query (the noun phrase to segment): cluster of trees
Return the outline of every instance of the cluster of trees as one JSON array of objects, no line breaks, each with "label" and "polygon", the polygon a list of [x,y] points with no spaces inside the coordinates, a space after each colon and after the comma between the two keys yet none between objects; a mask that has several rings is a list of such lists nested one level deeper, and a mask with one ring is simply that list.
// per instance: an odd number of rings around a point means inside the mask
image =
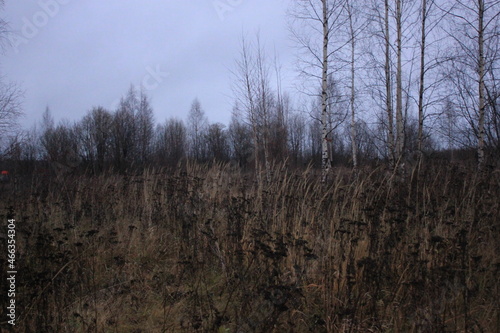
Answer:
[{"label": "cluster of trees", "polygon": [[254,40],[244,37],[232,72],[234,97],[233,116],[229,125],[209,122],[199,101],[195,98],[185,120],[171,118],[161,124],[156,124],[148,97],[143,91],[131,87],[115,111],[96,106],[76,124],[61,122],[56,125],[47,110],[40,127],[11,137],[5,154],[12,159],[33,161],[44,159],[67,166],[84,165],[97,172],[110,167],[120,170],[152,164],[175,165],[182,159],[201,161],[233,161],[239,165],[266,171],[256,173],[269,176],[272,164],[286,160],[290,165],[299,166],[312,162],[322,167],[324,180],[328,176],[331,165],[337,163],[349,164],[356,168],[362,163],[375,159],[383,159],[395,170],[410,158],[422,158],[428,152],[438,150],[475,149],[479,168],[484,166],[489,157],[499,160],[500,152],[499,68],[500,48],[500,1],[494,0],[386,0],[382,1],[338,0],[300,0],[293,3],[289,13],[291,34],[296,42],[299,76],[297,87],[302,94],[293,97],[282,88],[281,69],[277,56],[268,57],[259,36]]},{"label": "cluster of trees", "polygon": [[[305,114],[290,112],[290,98],[286,94],[278,104],[274,100],[268,104],[268,123],[259,125],[256,142],[253,128],[241,114],[241,110],[236,107],[229,127],[220,123],[210,123],[198,99],[194,99],[185,119],[169,118],[164,123],[156,124],[148,96],[143,91],[131,86],[114,111],[108,110],[100,106],[91,108],[82,119],[73,123],[63,120],[56,124],[47,107],[39,124],[28,131],[20,132],[11,137],[4,152],[4,159],[29,162],[33,165],[38,161],[48,161],[60,171],[83,168],[97,173],[110,168],[120,171],[151,165],[175,166],[182,160],[187,159],[203,163],[216,161],[227,162],[232,161],[243,167],[253,167],[256,159],[265,154],[267,163],[271,164],[280,161],[288,160],[292,165],[302,165],[312,161],[319,161],[320,155],[321,138],[317,134],[317,122]],[[335,147],[338,157],[348,158],[345,143],[340,138]],[[266,149],[260,146],[265,134]],[[367,148],[367,156],[375,157]]]},{"label": "cluster of trees", "polygon": [[[300,66],[305,82],[310,82],[309,87],[322,87],[316,94],[321,100],[321,132],[323,143],[322,153],[324,176],[328,173],[331,160],[327,144],[341,122],[329,123],[332,112],[328,109],[332,103],[338,106],[338,94],[332,94],[329,84],[331,74],[338,83],[345,105],[341,110],[350,120],[351,154],[354,167],[358,164],[359,123],[368,123],[379,153],[395,170],[411,156],[422,157],[424,152],[432,148],[476,148],[479,169],[485,165],[488,151],[498,158],[500,154],[499,143],[498,83],[500,32],[500,0],[459,0],[455,1],[435,0],[387,0],[381,1],[331,0],[297,1],[291,13],[293,20],[292,31],[301,52]],[[308,90],[311,96],[316,92]]]}]

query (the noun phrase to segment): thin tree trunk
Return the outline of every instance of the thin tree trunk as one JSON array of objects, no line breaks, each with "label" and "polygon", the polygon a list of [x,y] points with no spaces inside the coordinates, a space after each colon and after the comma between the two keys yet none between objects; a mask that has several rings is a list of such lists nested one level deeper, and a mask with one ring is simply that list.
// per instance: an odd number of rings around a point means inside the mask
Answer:
[{"label": "thin tree trunk", "polygon": [[420,72],[419,89],[418,112],[418,151],[419,159],[421,159],[423,150],[423,136],[424,114],[424,105],[423,107],[424,99],[424,93],[425,85],[424,87],[425,79],[425,59],[426,37],[426,32],[427,0],[422,0],[422,8],[421,16],[422,14],[421,27],[421,37],[420,60]]},{"label": "thin tree trunk", "polygon": [[[245,81],[247,97],[249,102],[249,106],[250,110],[248,110],[250,118],[250,122],[252,127],[252,136],[254,147],[254,154],[255,170],[257,178],[258,183],[261,184],[261,177],[259,157],[260,143],[259,145],[258,131],[255,106],[254,104],[252,86],[250,79],[250,75],[248,71],[245,74]],[[247,56],[245,52],[245,57],[244,62],[245,60],[247,66],[249,66]],[[246,50],[243,51],[246,52]]]},{"label": "thin tree trunk", "polygon": [[264,151],[264,159],[265,173],[267,182],[271,182],[271,168],[269,152],[269,124],[267,120],[268,115],[267,114],[267,110],[266,110],[264,121],[263,145]]},{"label": "thin tree trunk", "polygon": [[242,61],[241,59],[240,69],[244,86],[243,94],[247,102],[247,108],[246,113],[252,129],[252,139],[254,147],[254,161],[256,177],[259,185],[261,184],[261,175],[259,154],[260,152],[260,142],[257,121],[257,112],[254,97],[255,82],[252,79],[252,69],[253,63],[245,42],[243,37],[242,44]]},{"label": "thin tree trunk", "polygon": [[397,61],[396,84],[396,128],[397,132],[396,141],[396,158],[399,165],[400,162],[403,155],[405,137],[404,139],[404,135],[403,110],[402,89],[402,17],[401,0],[396,0],[396,18],[397,38],[396,42],[397,54]]},{"label": "thin tree trunk", "polygon": [[260,147],[258,138],[257,129],[255,125],[252,125],[252,137],[254,145],[254,162],[256,175],[258,183],[259,185],[261,182],[261,177],[259,157],[259,149]]},{"label": "thin tree trunk", "polygon": [[269,86],[267,69],[265,67],[263,50],[260,43],[260,39],[258,35],[257,40],[257,82],[258,86],[257,90],[258,94],[258,103],[260,103],[260,114],[263,124],[262,140],[264,153],[264,162],[265,174],[267,182],[270,182],[271,178],[271,168],[269,150],[270,131],[269,130],[270,123],[269,119],[268,100],[268,88]]},{"label": "thin tree trunk", "polygon": [[478,66],[479,84],[479,108],[478,131],[478,167],[480,170],[484,166],[485,160],[485,155],[484,148],[485,144],[484,140],[485,132],[484,126],[485,118],[485,84],[484,79],[485,67],[484,44],[484,13],[485,9],[484,4],[484,0],[478,0],[478,15],[479,13],[478,22],[478,38],[479,62]]},{"label": "thin tree trunk", "polygon": [[390,166],[393,167],[395,166],[394,147],[393,116],[392,103],[392,91],[390,63],[390,46],[389,23],[389,0],[385,0],[385,63],[386,97],[386,110],[388,123],[387,136],[387,143],[389,162]]},{"label": "thin tree trunk", "polygon": [[351,110],[351,137],[352,153],[353,167],[355,170],[358,166],[357,151],[357,135],[356,131],[355,108],[355,33],[353,25],[353,15],[350,1],[348,1],[347,5],[350,28],[351,48],[351,94],[350,98]]},{"label": "thin tree trunk", "polygon": [[321,118],[322,128],[322,182],[326,182],[330,169],[331,164],[330,159],[328,147],[328,132],[329,134],[328,125],[327,90],[328,58],[329,28],[328,23],[327,0],[322,0],[323,10],[323,50],[322,73],[322,90],[321,94],[322,100],[322,114]]}]

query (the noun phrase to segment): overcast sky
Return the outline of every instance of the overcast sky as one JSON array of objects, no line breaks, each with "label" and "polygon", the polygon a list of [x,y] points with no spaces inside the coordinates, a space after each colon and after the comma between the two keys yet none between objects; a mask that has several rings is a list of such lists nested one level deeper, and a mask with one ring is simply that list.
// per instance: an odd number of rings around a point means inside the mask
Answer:
[{"label": "overcast sky", "polygon": [[228,123],[233,103],[230,72],[239,53],[242,32],[246,32],[252,38],[258,29],[271,57],[276,49],[284,69],[286,78],[291,79],[293,66],[293,53],[286,25],[286,10],[290,0],[66,0],[6,0],[2,15],[15,33],[11,46],[4,54],[0,62],[1,72],[8,80],[16,82],[26,91],[23,106],[26,116],[22,123],[29,126],[40,119],[45,107],[49,106],[55,119],[79,120],[92,106],[100,105],[113,110],[121,96],[125,94],[131,83],[139,87],[142,83],[151,99],[157,122],[162,122],[171,115],[184,119],[194,98],[198,97],[210,121]]}]

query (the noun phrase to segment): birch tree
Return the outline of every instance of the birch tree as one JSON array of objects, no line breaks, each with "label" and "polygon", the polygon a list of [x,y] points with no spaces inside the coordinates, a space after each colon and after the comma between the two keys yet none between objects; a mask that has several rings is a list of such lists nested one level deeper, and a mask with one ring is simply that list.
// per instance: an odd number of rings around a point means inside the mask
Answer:
[{"label": "birch tree", "polygon": [[357,118],[356,109],[357,100],[356,97],[356,61],[357,43],[363,30],[367,26],[361,17],[361,11],[359,7],[360,3],[353,0],[345,0],[345,10],[348,20],[348,37],[350,48],[350,110],[351,114],[350,125],[351,150],[353,166],[356,170],[358,166],[358,152],[357,135],[356,116]]},{"label": "birch tree", "polygon": [[[321,152],[322,182],[326,182],[332,163],[329,151],[328,136],[331,130],[328,123],[328,80],[329,74],[332,70],[331,65],[331,61],[334,55],[344,46],[342,42],[335,44],[333,38],[336,32],[338,33],[345,20],[343,15],[344,7],[344,0],[323,0],[319,1],[303,0],[296,3],[294,10],[290,11],[293,22],[291,31],[293,36],[302,52],[299,61],[300,72],[307,81],[313,78],[313,82],[318,79],[320,80],[321,95],[321,133],[322,141]],[[305,90],[306,94],[311,93]]]},{"label": "birch tree", "polygon": [[269,71],[269,67],[266,61],[265,54],[260,41],[260,37],[257,35],[257,44],[255,60],[256,70],[256,91],[258,118],[261,122],[264,160],[266,180],[270,181],[271,172],[269,147],[270,136],[271,110],[273,106],[273,96],[270,85]]},{"label": "birch tree", "polygon": [[354,17],[352,0],[346,0],[346,9],[348,14],[349,22],[349,28],[351,51],[351,92],[350,100],[351,114],[351,144],[353,167],[356,169],[358,166],[357,154],[356,125],[355,102],[355,61],[356,39],[356,33],[354,27]]},{"label": "birch tree", "polygon": [[405,143],[405,138],[403,118],[403,97],[402,74],[402,0],[395,0],[396,4],[396,11],[395,15],[397,35],[396,42],[397,63],[396,76],[396,129],[397,133],[396,140],[396,152],[397,164],[401,163],[401,159],[403,158],[403,154]]},{"label": "birch tree", "polygon": [[392,84],[391,61],[391,44],[389,24],[389,0],[385,0],[384,5],[384,31],[385,53],[385,64],[384,68],[386,89],[386,107],[388,126],[387,135],[387,139],[389,159],[389,163],[391,167],[394,167],[396,158],[395,154],[394,129],[394,124],[392,100]]},{"label": "birch tree", "polygon": [[412,80],[411,75],[413,71],[414,59],[410,51],[414,46],[412,30],[415,26],[416,13],[414,11],[415,2],[406,0],[386,0],[382,2],[373,0],[371,10],[371,36],[366,47],[369,57],[367,58],[368,80],[373,96],[372,102],[380,108],[382,112],[380,119],[379,129],[383,135],[378,138],[385,146],[382,152],[388,160],[390,167],[394,169],[402,164],[406,149],[406,140],[405,129],[408,112],[412,98],[411,93]]},{"label": "birch tree", "polygon": [[[448,12],[453,20],[453,28],[448,32],[457,47],[457,55],[451,58],[451,76],[460,100],[462,113],[467,119],[477,139],[477,152],[478,168],[482,169],[485,163],[485,128],[486,110],[492,106],[488,104],[487,93],[488,85],[492,86],[496,82],[488,82],[488,78],[495,77],[494,72],[498,71],[500,32],[499,34],[500,0],[457,0],[455,4]],[[473,82],[476,86],[475,90],[469,85]]]},{"label": "birch tree", "polygon": [[251,54],[250,46],[245,37],[242,37],[240,55],[236,62],[236,67],[232,74],[234,77],[233,90],[236,100],[236,105],[233,111],[233,116],[236,117],[244,118],[251,129],[252,137],[254,161],[255,170],[258,182],[261,183],[260,170],[260,165],[259,156],[260,144],[256,96],[255,87],[256,83],[255,78],[255,62]]},{"label": "birch tree", "polygon": [[262,156],[266,178],[269,182],[271,170],[270,141],[270,130],[272,115],[276,108],[276,103],[273,90],[270,83],[270,78],[269,65],[259,36],[257,35],[255,46],[247,42],[245,38],[242,38],[242,46],[240,54],[240,58],[236,61],[236,68],[233,74],[235,78],[233,86],[233,90],[235,94],[237,107],[233,112],[241,115],[252,130],[252,136],[254,148],[254,153],[255,169],[260,183],[261,159]]},{"label": "birch tree", "polygon": [[[437,28],[442,26],[442,22],[445,16],[438,11],[438,2],[435,0],[421,0],[419,12],[420,22],[419,59],[418,98],[417,104],[418,112],[418,124],[417,149],[419,158],[422,158],[423,154],[425,138],[425,120],[427,116],[426,109],[433,104],[441,103],[439,95],[437,99],[433,96],[442,81],[439,74],[435,73],[429,77],[432,71],[441,70],[442,57],[439,53],[440,44],[443,39],[441,35],[435,32]],[[433,36],[435,37],[431,39],[428,38]]]},{"label": "birch tree", "polygon": [[420,159],[422,155],[423,141],[424,110],[424,99],[425,79],[426,65],[425,61],[426,49],[427,25],[426,27],[427,22],[428,12],[427,0],[422,0],[421,5],[421,28],[420,51],[420,69],[419,80],[418,103],[418,144],[417,142],[419,157]]},{"label": "birch tree", "polygon": [[322,14],[323,36],[322,70],[321,88],[322,106],[321,118],[322,128],[322,168],[323,172],[322,177],[322,182],[326,181],[330,170],[331,164],[328,147],[328,143],[327,138],[329,130],[327,121],[328,117],[327,109],[328,103],[327,85],[329,58],[328,48],[331,31],[330,28],[329,21],[333,12],[329,10],[327,0],[322,0]]}]

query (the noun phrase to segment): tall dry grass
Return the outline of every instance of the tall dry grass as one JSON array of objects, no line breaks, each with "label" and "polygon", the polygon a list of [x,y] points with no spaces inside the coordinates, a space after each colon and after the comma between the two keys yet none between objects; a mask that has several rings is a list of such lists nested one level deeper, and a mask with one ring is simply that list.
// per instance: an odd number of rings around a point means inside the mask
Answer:
[{"label": "tall dry grass", "polygon": [[70,177],[56,182],[34,179],[15,190],[2,193],[2,221],[10,214],[18,220],[18,330],[28,332],[495,332],[500,330],[499,287],[499,257],[500,175],[498,171],[480,175],[458,166],[436,166],[410,172],[406,180],[396,179],[380,169],[359,171],[335,170],[330,184],[321,185],[314,170],[292,171],[277,166],[269,183],[257,184],[251,175],[226,165],[206,166],[192,165],[172,172],[151,169],[137,175],[111,175]]}]

